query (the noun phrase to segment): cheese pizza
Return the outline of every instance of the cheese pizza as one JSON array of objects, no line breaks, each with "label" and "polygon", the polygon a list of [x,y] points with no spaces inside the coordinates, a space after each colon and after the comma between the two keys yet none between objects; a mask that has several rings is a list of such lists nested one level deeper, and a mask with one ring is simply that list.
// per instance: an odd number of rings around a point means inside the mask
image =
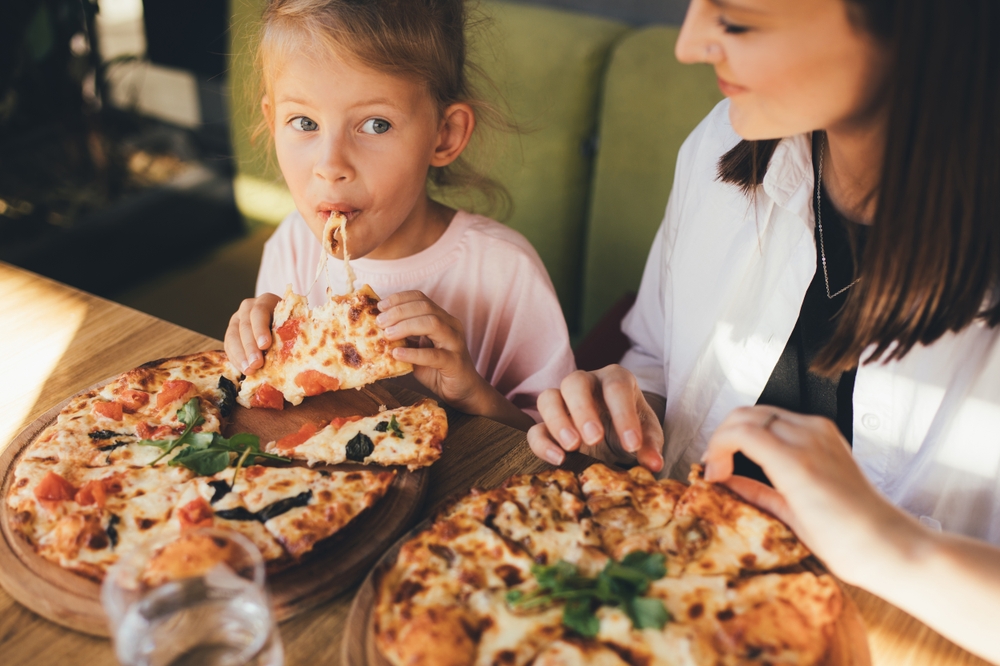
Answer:
[{"label": "cheese pizza", "polygon": [[410,471],[432,464],[441,456],[442,443],[447,434],[447,415],[433,400],[425,399],[416,404],[382,412],[371,417],[338,418],[321,429],[311,423],[304,424],[300,430],[267,445],[266,451],[306,461],[309,465],[351,462],[384,465],[406,465]]},{"label": "cheese pizza", "polygon": [[[704,483],[696,466],[689,487],[670,480],[658,481],[647,470],[615,471],[597,463],[577,477],[562,470],[513,477],[496,489],[472,492],[446,506],[431,525],[402,546],[394,563],[377,573],[373,623],[376,646],[393,665],[420,666],[424,664],[471,665],[647,664],[652,665],[820,664],[828,653],[842,606],[841,591],[829,576],[810,573],[760,573],[795,564],[809,554],[784,525],[720,487]],[[694,531],[696,538],[683,542]]]},{"label": "cheese pizza", "polygon": [[310,310],[305,297],[293,293],[290,287],[274,310],[272,326],[272,345],[265,352],[263,366],[243,381],[238,400],[243,407],[282,409],[285,400],[294,405],[300,404],[305,397],[336,390],[361,387],[378,380],[398,376],[412,372],[412,365],[393,358],[392,349],[404,345],[403,341],[389,342],[376,323],[379,297],[366,285],[344,296],[332,296],[328,303]]}]

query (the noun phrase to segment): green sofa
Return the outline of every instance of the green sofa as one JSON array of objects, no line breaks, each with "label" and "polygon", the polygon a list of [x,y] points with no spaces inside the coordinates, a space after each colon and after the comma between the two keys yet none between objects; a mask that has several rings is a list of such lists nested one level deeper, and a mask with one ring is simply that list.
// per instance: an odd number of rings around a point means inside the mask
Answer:
[{"label": "green sofa", "polygon": [[[711,67],[679,65],[672,54],[678,28],[663,26],[637,28],[584,14],[504,2],[483,2],[479,9],[490,19],[471,36],[471,55],[494,81],[521,132],[482,134],[470,149],[473,160],[506,186],[512,197],[512,210],[500,219],[525,235],[537,249],[549,270],[574,339],[581,339],[621,297],[637,288],[651,240],[662,218],[672,182],[676,154],[684,138],[721,98]],[[249,223],[249,236],[215,253],[201,265],[134,293],[125,302],[213,335],[221,336],[229,315],[252,290],[262,244],[277,223],[294,207],[264,141],[251,142],[250,130],[258,120],[257,78],[249,53],[249,37],[263,5],[263,0],[231,0],[233,19],[231,50],[232,130],[237,164],[236,201]],[[177,293],[177,281],[213,286],[197,313],[188,302],[171,309],[169,293]],[[482,201],[446,192],[440,194],[448,203],[488,213]]]}]

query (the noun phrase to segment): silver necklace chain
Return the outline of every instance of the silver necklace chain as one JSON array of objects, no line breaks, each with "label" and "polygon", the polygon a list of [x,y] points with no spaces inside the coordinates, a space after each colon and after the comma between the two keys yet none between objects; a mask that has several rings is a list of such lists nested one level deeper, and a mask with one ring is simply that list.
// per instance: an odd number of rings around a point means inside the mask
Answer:
[{"label": "silver necklace chain", "polygon": [[816,194],[816,210],[817,224],[819,235],[822,267],[826,291],[828,299],[832,299],[848,290],[860,281],[860,278],[856,278],[846,286],[836,292],[831,294],[824,243],[824,237],[822,224],[821,197],[823,165],[823,158],[825,150],[825,139],[820,145]]}]

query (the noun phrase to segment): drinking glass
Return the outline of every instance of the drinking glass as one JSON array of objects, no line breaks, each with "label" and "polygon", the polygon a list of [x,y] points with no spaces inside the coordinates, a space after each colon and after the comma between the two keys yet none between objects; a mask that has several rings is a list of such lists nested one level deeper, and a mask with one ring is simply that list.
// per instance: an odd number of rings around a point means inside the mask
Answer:
[{"label": "drinking glass", "polygon": [[246,538],[238,533],[210,528],[203,528],[186,533],[179,542],[136,549],[124,555],[109,571],[102,586],[102,602],[109,618],[118,661],[125,666],[282,666],[283,651],[265,585],[264,565],[258,549]]}]

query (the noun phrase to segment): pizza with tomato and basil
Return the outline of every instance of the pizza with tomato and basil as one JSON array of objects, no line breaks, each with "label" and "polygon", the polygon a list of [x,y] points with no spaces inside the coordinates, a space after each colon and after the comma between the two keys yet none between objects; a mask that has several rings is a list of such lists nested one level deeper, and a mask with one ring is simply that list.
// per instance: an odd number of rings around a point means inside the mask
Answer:
[{"label": "pizza with tomato and basil", "polygon": [[[264,448],[252,432],[224,437],[223,430],[234,409],[241,379],[221,350],[149,362],[118,377],[102,387],[75,396],[17,460],[7,499],[11,526],[40,556],[88,578],[100,580],[123,552],[140,545],[174,543],[193,528],[210,526],[238,531],[255,543],[273,570],[299,561],[319,542],[334,535],[384,496],[398,474],[396,470],[313,469],[303,465],[357,460],[359,450],[371,448],[361,462],[387,466],[405,465],[413,469],[436,461],[448,428],[444,412],[431,400],[370,417],[339,418],[316,432],[320,439],[289,446],[287,437]],[[367,441],[359,448],[361,429],[342,447],[329,435],[338,425],[365,429]],[[179,573],[166,556],[150,576],[155,578]],[[187,547],[178,544],[165,552]],[[296,458],[304,463],[289,466]]]}]

